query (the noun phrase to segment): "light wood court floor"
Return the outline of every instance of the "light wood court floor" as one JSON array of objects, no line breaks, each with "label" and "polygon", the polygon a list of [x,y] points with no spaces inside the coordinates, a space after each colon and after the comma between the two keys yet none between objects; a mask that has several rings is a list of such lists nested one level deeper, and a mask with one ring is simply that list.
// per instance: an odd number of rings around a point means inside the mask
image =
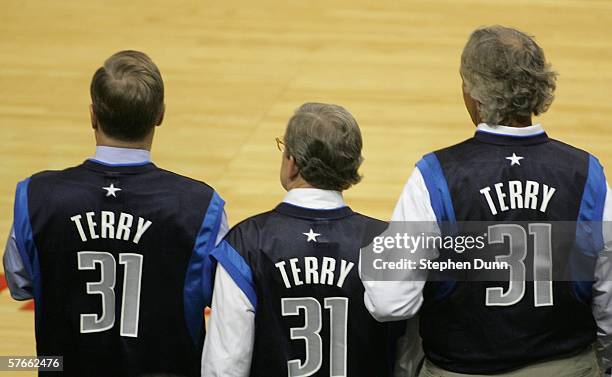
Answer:
[{"label": "light wood court floor", "polygon": [[[273,139],[281,134],[293,110],[307,100],[342,104],[354,114],[363,130],[364,142],[363,182],[345,194],[352,208],[373,216],[388,218],[400,191],[415,162],[426,152],[466,139],[474,132],[462,102],[458,69],[460,52],[471,30],[478,26],[497,23],[519,27],[536,36],[559,75],[557,97],[550,111],[540,119],[552,136],[591,151],[609,168],[612,161],[612,0],[526,0],[504,1],[483,0],[407,1],[320,0],[310,1],[154,1],[45,1],[1,0],[0,25],[0,240],[3,244],[12,220],[12,205],[15,183],[35,172],[77,164],[93,153],[93,140],[88,118],[89,84],[93,72],[111,53],[128,48],[146,51],[160,67],[166,83],[167,116],[155,139],[154,160],[158,165],[209,182],[226,200],[231,224],[275,205],[284,195],[277,179],[280,156]],[[32,312],[21,308],[5,290],[0,294],[0,355],[34,354]]]}]

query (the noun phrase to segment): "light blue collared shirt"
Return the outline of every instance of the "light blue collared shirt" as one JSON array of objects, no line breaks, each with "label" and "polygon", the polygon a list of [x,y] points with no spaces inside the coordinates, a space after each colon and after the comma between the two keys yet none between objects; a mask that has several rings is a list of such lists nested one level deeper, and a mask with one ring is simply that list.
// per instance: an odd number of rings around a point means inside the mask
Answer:
[{"label": "light blue collared shirt", "polygon": [[106,165],[139,165],[149,163],[151,162],[151,152],[147,150],[137,149],[102,146],[97,146],[95,155],[88,160]]}]

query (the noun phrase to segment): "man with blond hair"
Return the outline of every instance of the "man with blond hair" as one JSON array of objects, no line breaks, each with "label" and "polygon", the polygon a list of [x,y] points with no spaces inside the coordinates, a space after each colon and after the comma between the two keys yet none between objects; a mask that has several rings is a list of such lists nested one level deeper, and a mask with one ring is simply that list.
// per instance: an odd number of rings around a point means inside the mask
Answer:
[{"label": "man with blond hair", "polygon": [[91,123],[96,142],[96,154],[78,166],[59,171],[47,171],[35,174],[18,184],[14,209],[14,223],[4,256],[5,273],[12,296],[18,300],[35,299],[37,353],[41,356],[63,356],[63,376],[139,376],[150,373],[166,373],[187,376],[199,376],[200,357],[204,339],[204,309],[211,299],[213,266],[209,256],[210,251],[227,230],[223,201],[210,186],[159,168],[151,162],[150,152],[156,127],[161,126],[165,110],[163,81],[159,69],[146,54],[136,51],[121,51],[111,56],[95,73],[91,82]]}]

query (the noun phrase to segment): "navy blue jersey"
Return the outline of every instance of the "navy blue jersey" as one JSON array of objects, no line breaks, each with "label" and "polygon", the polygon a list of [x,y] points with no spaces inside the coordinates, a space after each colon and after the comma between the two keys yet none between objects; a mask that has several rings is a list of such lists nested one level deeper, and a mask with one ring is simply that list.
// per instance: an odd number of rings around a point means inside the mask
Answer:
[{"label": "navy blue jersey", "polygon": [[[530,363],[552,358],[562,358],[582,351],[596,340],[596,326],[591,310],[591,282],[556,279],[552,283],[540,282],[534,292],[534,249],[539,248],[540,256],[557,271],[571,271],[573,253],[580,252],[583,261],[594,266],[601,244],[586,242],[588,229],[579,223],[602,220],[606,186],[602,168],[594,157],[585,152],[550,138],[544,133],[521,137],[495,134],[479,131],[474,137],[459,144],[425,156],[417,165],[425,180],[438,221],[484,221],[497,222],[500,232],[517,234],[527,246],[524,258],[516,262],[528,272],[526,277],[509,276],[504,282],[480,281],[473,276],[463,281],[427,282],[424,293],[425,301],[420,314],[421,331],[425,353],[432,362],[447,370],[471,374],[491,374],[523,367]],[[550,223],[556,221],[572,221],[574,227]],[[555,240],[547,246],[546,239]]]},{"label": "navy blue jersey", "polygon": [[251,372],[251,377],[288,376],[391,376],[394,353],[394,335],[400,332],[390,330],[391,326],[405,327],[405,323],[383,324],[376,322],[367,311],[363,302],[364,289],[358,274],[359,250],[387,227],[387,223],[355,213],[348,207],[330,210],[307,209],[283,203],[271,211],[245,220],[232,229],[226,238],[213,254],[255,306],[255,336]]},{"label": "navy blue jersey", "polygon": [[108,166],[87,160],[82,165],[64,170],[39,173],[18,184],[15,205],[15,233],[19,250],[33,281],[35,305],[37,351],[39,355],[56,355],[64,357],[64,376],[138,376],[146,373],[163,372],[187,376],[199,376],[201,352],[204,335],[203,311],[211,298],[212,261],[209,256],[219,230],[223,209],[223,200],[208,185],[163,170],[150,163],[138,165]]}]

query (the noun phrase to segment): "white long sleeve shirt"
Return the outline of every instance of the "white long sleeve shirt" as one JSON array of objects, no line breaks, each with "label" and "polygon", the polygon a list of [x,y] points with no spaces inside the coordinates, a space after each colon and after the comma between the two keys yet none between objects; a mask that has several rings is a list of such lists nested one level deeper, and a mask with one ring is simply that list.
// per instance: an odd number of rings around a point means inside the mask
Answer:
[{"label": "white long sleeve shirt", "polygon": [[[416,315],[423,302],[422,292],[426,282],[415,279],[407,279],[403,281],[385,281],[363,280],[365,290],[364,301],[367,308],[377,321],[392,321],[411,318]],[[418,169],[415,169],[405,185],[399,200],[392,215],[392,221],[415,221],[436,223],[436,216],[431,206],[428,192],[423,177]]]}]

